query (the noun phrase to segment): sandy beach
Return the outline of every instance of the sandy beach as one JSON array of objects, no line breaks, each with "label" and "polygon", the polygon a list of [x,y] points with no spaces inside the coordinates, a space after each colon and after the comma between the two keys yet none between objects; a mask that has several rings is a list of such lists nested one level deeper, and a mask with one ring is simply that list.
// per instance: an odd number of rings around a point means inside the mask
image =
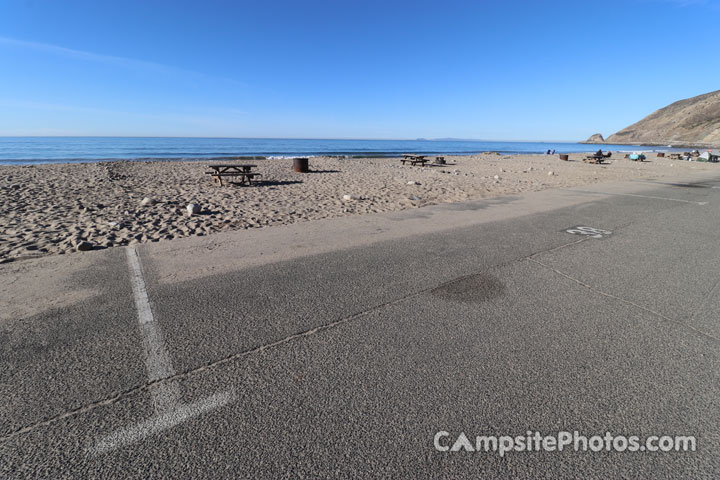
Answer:
[{"label": "sandy beach", "polygon": [[[410,209],[438,203],[459,202],[559,187],[579,186],[607,181],[647,178],[658,179],[685,171],[720,170],[716,164],[680,161],[649,154],[646,162],[633,162],[616,153],[606,165],[587,164],[582,161],[584,154],[572,154],[569,161],[560,161],[557,155],[501,155],[489,153],[471,156],[445,157],[449,165],[426,167],[404,165],[396,158],[357,159],[353,158],[310,158],[311,173],[294,173],[289,159],[272,159],[238,163],[255,163],[264,180],[252,186],[227,185],[219,186],[205,173],[208,162],[155,161],[151,162],[116,162],[0,167],[0,200],[2,215],[0,231],[0,262],[41,255],[74,253],[79,242],[88,242],[93,249],[120,246],[138,242],[166,241],[181,237],[206,235],[222,231],[264,227],[333,217]],[[202,209],[200,214],[190,216],[186,210],[187,203],[198,203]]]}]

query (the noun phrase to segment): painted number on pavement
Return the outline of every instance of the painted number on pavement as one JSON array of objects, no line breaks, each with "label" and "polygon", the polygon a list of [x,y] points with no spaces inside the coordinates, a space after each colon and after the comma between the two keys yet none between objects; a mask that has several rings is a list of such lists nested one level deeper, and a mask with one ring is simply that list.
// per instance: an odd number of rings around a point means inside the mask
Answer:
[{"label": "painted number on pavement", "polygon": [[601,239],[606,237],[612,234],[612,232],[607,230],[592,227],[584,226],[577,226],[564,230],[567,233],[579,235],[583,235],[588,236],[592,238]]}]

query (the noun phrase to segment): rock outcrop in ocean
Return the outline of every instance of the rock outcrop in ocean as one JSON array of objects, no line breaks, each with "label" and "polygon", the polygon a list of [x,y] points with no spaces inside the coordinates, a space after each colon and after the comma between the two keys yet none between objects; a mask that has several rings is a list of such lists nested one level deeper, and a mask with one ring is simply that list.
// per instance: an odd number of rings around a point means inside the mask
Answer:
[{"label": "rock outcrop in ocean", "polygon": [[585,141],[579,143],[588,144],[600,144],[605,143],[605,140],[602,135],[603,134],[597,133],[590,137]]}]

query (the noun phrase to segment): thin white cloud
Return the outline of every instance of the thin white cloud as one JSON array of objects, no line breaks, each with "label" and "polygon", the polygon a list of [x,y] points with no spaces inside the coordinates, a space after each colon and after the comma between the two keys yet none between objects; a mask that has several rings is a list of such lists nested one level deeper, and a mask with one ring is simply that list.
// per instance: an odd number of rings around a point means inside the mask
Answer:
[{"label": "thin white cloud", "polygon": [[51,44],[23,40],[7,37],[0,36],[0,45],[23,49],[28,49],[47,53],[59,56],[93,62],[117,66],[129,69],[138,70],[151,71],[173,75],[180,74],[186,76],[215,80],[219,80],[239,85],[245,86],[245,84],[236,80],[225,77],[218,77],[195,71],[159,63],[123,57],[101,54],[68,48]]},{"label": "thin white cloud", "polygon": [[689,6],[700,5],[706,5],[708,2],[705,0],[665,0],[665,3],[668,3],[683,7]]},{"label": "thin white cloud", "polygon": [[651,3],[660,3],[679,7],[702,6],[712,6],[711,0],[645,0],[646,2]]},{"label": "thin white cloud", "polygon": [[0,99],[0,107],[28,110],[60,111],[64,111],[86,113],[115,114],[128,114],[129,112],[100,108],[69,105],[53,103],[47,103],[31,101],[18,100]]},{"label": "thin white cloud", "polygon": [[23,110],[35,110],[65,112],[74,112],[82,114],[93,114],[115,116],[130,116],[140,118],[163,120],[171,119],[179,121],[198,122],[204,122],[213,121],[221,119],[233,119],[246,117],[248,113],[247,111],[235,108],[204,108],[195,113],[167,112],[152,113],[148,112],[136,112],[102,108],[30,101],[9,99],[4,99],[0,98],[0,107],[11,108]]}]

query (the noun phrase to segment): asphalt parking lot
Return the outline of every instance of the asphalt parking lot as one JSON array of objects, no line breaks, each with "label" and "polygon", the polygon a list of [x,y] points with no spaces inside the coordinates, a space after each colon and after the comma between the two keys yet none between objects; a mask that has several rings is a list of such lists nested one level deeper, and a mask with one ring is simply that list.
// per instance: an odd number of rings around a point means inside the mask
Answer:
[{"label": "asphalt parking lot", "polygon": [[[713,478],[720,474],[720,349],[720,254],[720,177],[687,182],[629,184],[608,192],[599,187],[555,192],[559,204],[526,214],[512,198],[502,208],[519,210],[511,218],[455,223],[452,227],[356,245],[339,245],[314,254],[218,269],[196,277],[165,280],[163,260],[150,245],[95,251],[92,264],[66,279],[69,288],[94,294],[0,323],[1,344],[0,469],[1,477],[90,478],[345,478],[356,477],[445,478],[509,477],[526,478],[614,477]],[[462,432],[475,444],[475,436],[523,436],[536,431],[544,435],[577,431],[584,435],[693,436],[697,444],[694,452],[538,451],[508,452],[450,451]],[[477,204],[437,206],[442,215],[486,216]],[[421,209],[388,216],[398,230],[406,222],[430,222]],[[569,195],[583,200],[563,203]]]}]

